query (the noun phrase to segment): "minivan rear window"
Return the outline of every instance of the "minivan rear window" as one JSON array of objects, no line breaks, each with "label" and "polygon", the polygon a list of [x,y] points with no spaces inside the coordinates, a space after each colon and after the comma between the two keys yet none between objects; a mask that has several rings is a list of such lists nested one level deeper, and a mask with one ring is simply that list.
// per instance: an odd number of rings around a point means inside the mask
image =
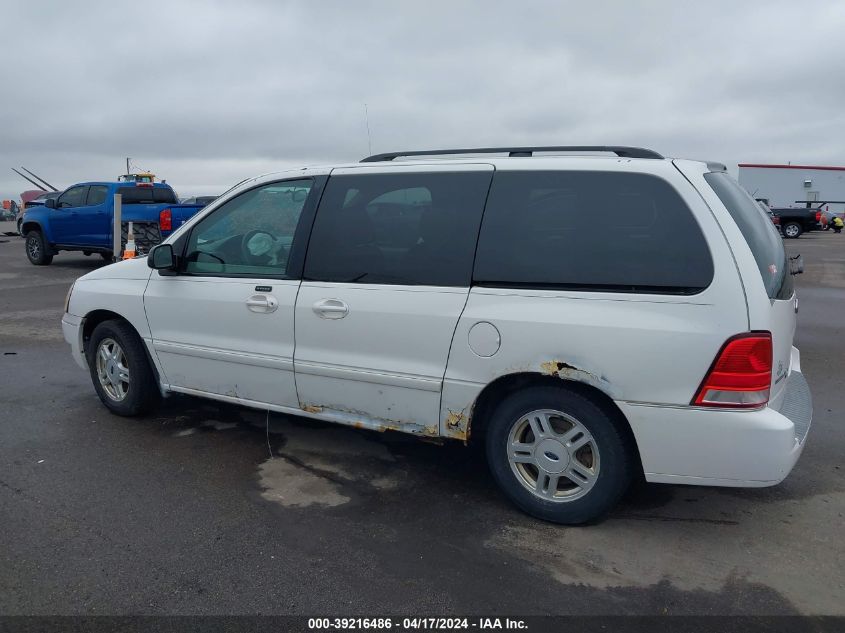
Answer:
[{"label": "minivan rear window", "polygon": [[694,294],[708,287],[713,277],[713,262],[705,239],[691,211],[674,188],[662,178],[640,173],[573,171],[497,171],[494,178],[481,229],[474,275],[474,283],[490,286],[543,287],[612,292],[640,292],[666,294]]},{"label": "minivan rear window", "polygon": [[768,295],[772,299],[790,299],[793,294],[793,282],[788,270],[788,265],[782,241],[773,223],[753,198],[732,178],[726,172],[712,172],[704,175],[705,179],[717,195],[732,217],[745,238],[753,254]]},{"label": "minivan rear window", "polygon": [[117,191],[122,197],[122,204],[175,204],[177,201],[174,191],[168,187],[136,187],[120,187]]}]

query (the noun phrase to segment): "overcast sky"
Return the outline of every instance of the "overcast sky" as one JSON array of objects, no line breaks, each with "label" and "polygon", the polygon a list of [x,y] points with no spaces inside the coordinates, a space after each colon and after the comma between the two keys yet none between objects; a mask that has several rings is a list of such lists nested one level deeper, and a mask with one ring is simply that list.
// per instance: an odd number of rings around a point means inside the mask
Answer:
[{"label": "overcast sky", "polygon": [[736,162],[755,161],[845,165],[845,1],[586,2],[543,1],[305,2],[153,2],[0,0],[0,198],[14,197],[31,186],[9,169],[24,165],[60,188],[81,180],[112,179],[124,171],[125,157],[167,179],[181,195],[218,193],[245,177],[298,165],[359,159],[369,152],[363,105],[368,107],[372,151],[511,144],[623,144],[648,146],[668,155]]}]

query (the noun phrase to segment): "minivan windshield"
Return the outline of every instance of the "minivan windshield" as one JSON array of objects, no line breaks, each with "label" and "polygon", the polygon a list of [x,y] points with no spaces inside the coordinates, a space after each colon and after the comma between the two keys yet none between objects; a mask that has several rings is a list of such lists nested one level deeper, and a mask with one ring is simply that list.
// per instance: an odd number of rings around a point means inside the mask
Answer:
[{"label": "minivan windshield", "polygon": [[790,299],[793,294],[793,285],[782,240],[775,227],[759,205],[738,183],[725,172],[713,172],[703,175],[733,218],[746,240],[754,256],[768,295],[772,299]]}]

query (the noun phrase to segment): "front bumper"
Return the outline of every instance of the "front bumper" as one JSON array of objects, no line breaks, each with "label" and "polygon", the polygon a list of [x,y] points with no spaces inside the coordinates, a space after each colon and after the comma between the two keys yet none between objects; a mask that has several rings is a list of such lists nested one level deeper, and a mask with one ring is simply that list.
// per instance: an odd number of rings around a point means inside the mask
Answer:
[{"label": "front bumper", "polygon": [[71,347],[72,355],[77,364],[83,369],[88,370],[87,361],[85,357],[83,343],[83,318],[65,312],[62,318],[62,329],[65,340]]},{"label": "front bumper", "polygon": [[792,469],[803,451],[812,420],[812,399],[807,382],[800,370],[800,358],[797,349],[793,348],[791,370],[785,386],[774,401],[765,408],[751,411],[733,410],[717,410],[700,407],[675,407],[622,402],[618,403],[631,424],[638,446],[646,479],[653,482],[746,487],[758,487],[774,485],[782,481]]}]

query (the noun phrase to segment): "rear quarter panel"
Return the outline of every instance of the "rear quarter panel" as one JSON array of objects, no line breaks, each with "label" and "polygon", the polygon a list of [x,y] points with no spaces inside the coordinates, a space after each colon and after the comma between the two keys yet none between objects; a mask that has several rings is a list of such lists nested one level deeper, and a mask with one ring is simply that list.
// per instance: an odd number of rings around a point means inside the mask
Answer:
[{"label": "rear quarter panel", "polygon": [[[607,394],[612,400],[687,406],[722,345],[729,336],[747,330],[748,320],[743,291],[734,260],[715,217],[697,192],[668,161],[610,161],[579,167],[586,170],[608,169],[641,171],[662,177],[673,185],[692,211],[708,243],[715,268],[712,284],[696,296],[675,296],[620,293],[499,289],[474,287],[457,326],[445,374],[441,410],[441,434],[458,439],[466,439],[476,398],[484,387],[499,377],[521,373],[542,375],[589,384]],[[493,324],[500,333],[501,345],[497,353],[487,358],[476,355],[468,345],[470,329],[482,320]]]},{"label": "rear quarter panel", "polygon": [[676,161],[685,174],[697,188],[719,222],[735,259],[747,299],[748,329],[772,332],[773,355],[772,388],[769,401],[776,402],[791,370],[792,346],[797,323],[797,299],[781,300],[773,300],[769,298],[755,258],[745,238],[736,223],[719,198],[703,177],[708,170],[703,164],[691,161]]}]

